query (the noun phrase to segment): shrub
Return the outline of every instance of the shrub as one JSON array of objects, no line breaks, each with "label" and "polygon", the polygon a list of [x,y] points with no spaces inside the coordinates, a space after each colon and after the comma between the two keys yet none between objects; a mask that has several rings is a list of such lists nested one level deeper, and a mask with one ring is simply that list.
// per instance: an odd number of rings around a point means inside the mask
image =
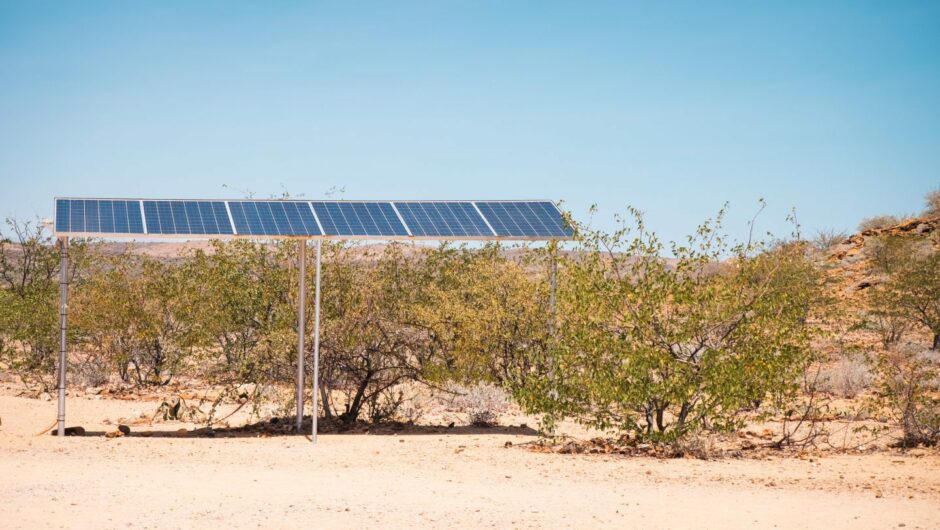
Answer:
[{"label": "shrub", "polygon": [[891,275],[911,261],[912,256],[919,255],[923,252],[925,245],[921,242],[909,237],[892,235],[882,235],[870,239],[866,245],[864,251],[869,260],[874,271]]},{"label": "shrub", "polygon": [[[0,235],[0,363],[17,374],[27,387],[39,392],[51,390],[55,384],[54,374],[57,361],[59,341],[58,315],[59,307],[59,276],[60,254],[53,238],[40,223],[20,222],[14,219],[6,219],[11,238]],[[71,281],[76,281],[83,266],[87,247],[83,241],[77,240],[70,245],[70,269],[67,274]]]},{"label": "shrub", "polygon": [[863,232],[871,230],[881,229],[896,225],[901,221],[898,217],[891,215],[881,215],[866,218],[861,221],[858,226],[858,231]]},{"label": "shrub", "polygon": [[137,384],[166,385],[187,360],[191,359],[198,340],[195,334],[198,312],[203,310],[197,302],[200,291],[191,274],[181,267],[159,262],[152,258],[120,255],[111,258],[99,257],[97,267],[83,284],[73,289],[73,326],[78,333],[84,336],[97,353],[108,357],[123,380],[134,380]]},{"label": "shrub", "polygon": [[548,354],[542,374],[517,392],[521,404],[531,412],[544,412],[548,423],[567,415],[591,426],[657,441],[673,441],[705,429],[724,432],[741,426],[744,414],[765,403],[781,408],[799,392],[799,378],[811,356],[811,329],[807,322],[811,306],[819,300],[817,274],[801,243],[781,244],[770,250],[760,243],[729,245],[721,231],[722,213],[715,222],[707,222],[683,243],[668,247],[675,259],[668,262],[661,257],[667,249],[645,226],[639,214],[634,212],[635,223],[610,234],[579,229],[581,250],[577,258],[564,260],[560,268],[558,336]]},{"label": "shrub", "polygon": [[820,390],[849,399],[853,398],[869,387],[872,381],[872,374],[864,359],[856,355],[849,355],[841,358],[833,365],[826,368],[821,375],[819,386]]},{"label": "shrub", "polygon": [[940,349],[940,252],[934,252],[924,257],[909,254],[907,261],[894,269],[890,279],[871,291],[870,300],[873,313],[903,318],[913,325],[928,329],[933,334],[932,347],[935,351]]},{"label": "shrub", "polygon": [[930,191],[925,194],[925,206],[924,215],[932,217],[940,216],[940,188]]},{"label": "shrub", "polygon": [[867,315],[861,327],[871,330],[878,334],[884,348],[889,349],[898,344],[912,327],[910,319],[904,314],[883,301],[883,291],[876,289],[869,293],[870,304],[873,308]]},{"label": "shrub", "polygon": [[903,436],[899,444],[905,447],[911,447],[923,444],[929,446],[937,444],[940,439],[940,398],[936,395],[940,387],[940,354],[915,346],[909,346],[886,352],[878,358],[877,368],[881,393],[881,403],[891,410],[902,430]]},{"label": "shrub", "polygon": [[816,234],[812,241],[813,247],[820,251],[826,251],[842,243],[848,239],[848,234],[844,231],[840,231],[833,229],[824,229],[816,232]]},{"label": "shrub", "polygon": [[504,390],[492,384],[480,383],[468,388],[456,388],[457,396],[453,401],[453,405],[466,415],[470,424],[476,426],[493,426],[498,424],[499,416],[507,411],[509,407],[509,401],[508,396]]}]

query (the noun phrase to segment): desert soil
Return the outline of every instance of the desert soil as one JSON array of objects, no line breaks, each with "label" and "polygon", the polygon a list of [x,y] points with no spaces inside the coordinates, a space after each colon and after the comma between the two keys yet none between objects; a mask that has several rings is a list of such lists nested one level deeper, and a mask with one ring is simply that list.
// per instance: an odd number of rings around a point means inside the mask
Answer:
[{"label": "desert soil", "polygon": [[[104,420],[139,415],[140,410],[153,410],[153,403],[78,397],[68,400],[69,425],[83,425],[89,436],[61,438],[35,435],[54,419],[56,402],[6,395],[0,397],[0,528],[315,528],[352,527],[643,528],[820,528],[831,529],[940,528],[940,458],[933,452],[884,452],[877,454],[704,460],[536,453],[517,446],[535,438],[527,429],[433,429],[411,434],[324,434],[316,447],[304,436],[210,438],[168,436],[191,425],[175,423],[135,426],[131,437],[107,438],[101,434],[115,429]],[[156,431],[156,437],[139,436],[146,431]]]}]

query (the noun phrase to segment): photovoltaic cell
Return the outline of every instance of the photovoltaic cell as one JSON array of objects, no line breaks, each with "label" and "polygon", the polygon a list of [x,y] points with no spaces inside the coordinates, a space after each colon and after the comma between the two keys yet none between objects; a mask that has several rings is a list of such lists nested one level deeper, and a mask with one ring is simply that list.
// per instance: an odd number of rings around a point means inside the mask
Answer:
[{"label": "photovoltaic cell", "polygon": [[487,201],[475,203],[481,212],[499,236],[522,237],[571,237],[574,233],[561,216],[555,205],[548,201],[532,202]]},{"label": "photovoltaic cell", "polygon": [[123,234],[144,234],[138,201],[98,199],[56,199],[56,232]]},{"label": "photovoltaic cell", "polygon": [[344,201],[332,202],[312,201],[312,205],[321,224],[325,235],[356,236],[407,236],[406,230],[389,202],[362,202]]},{"label": "photovoltaic cell", "polygon": [[469,237],[486,236],[492,236],[492,233],[471,203],[467,202],[394,202],[396,207],[413,235],[430,237],[447,236]]},{"label": "photovoltaic cell", "polygon": [[229,201],[229,206],[238,235],[279,236],[313,236],[321,234],[307,202],[285,201]]},{"label": "photovoltaic cell", "polygon": [[203,235],[229,235],[233,233],[223,201],[154,201],[144,200],[143,204],[148,234],[180,234]]}]

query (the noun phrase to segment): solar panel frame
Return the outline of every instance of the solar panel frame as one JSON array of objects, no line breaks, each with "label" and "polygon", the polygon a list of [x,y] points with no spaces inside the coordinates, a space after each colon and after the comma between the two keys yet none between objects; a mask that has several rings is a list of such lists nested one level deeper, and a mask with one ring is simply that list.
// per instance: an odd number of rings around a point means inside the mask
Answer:
[{"label": "solar panel frame", "polygon": [[[483,201],[377,200],[351,201],[189,199],[71,198],[57,198],[54,219],[55,232],[58,236],[159,239],[228,239],[232,238],[263,239],[387,240],[476,240],[539,241],[572,239],[572,233],[555,204],[548,200],[487,200]],[[419,204],[424,209],[458,211],[457,224],[446,224],[447,230],[416,229],[399,207],[403,205]],[[515,218],[511,213],[488,217],[483,210],[493,211],[492,205],[527,204],[528,215],[534,215],[537,221]],[[249,209],[257,213],[260,203],[267,219],[262,223],[260,218],[255,219],[255,229],[243,231],[245,219],[239,219],[239,213]],[[153,221],[153,212],[148,213],[147,203],[162,204],[157,221]],[[334,215],[340,211],[339,219],[319,215],[317,205],[321,211],[328,205]],[[507,218],[522,226],[512,230],[503,229]],[[69,220],[81,217],[81,224],[59,223],[63,215]],[[88,210],[88,217],[96,231],[86,230],[86,205]],[[192,233],[192,225],[198,226],[202,233]],[[333,226],[338,222],[343,228],[342,233]],[[463,228],[463,233],[458,233],[454,226]],[[110,226],[115,232],[102,231]],[[549,233],[540,233],[546,226]],[[487,228],[482,229],[480,219]]]}]

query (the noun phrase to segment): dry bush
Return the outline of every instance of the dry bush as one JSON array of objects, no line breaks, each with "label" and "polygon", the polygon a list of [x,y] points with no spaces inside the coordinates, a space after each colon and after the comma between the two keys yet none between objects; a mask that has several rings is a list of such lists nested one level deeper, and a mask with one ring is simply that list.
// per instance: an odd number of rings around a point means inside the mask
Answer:
[{"label": "dry bush", "polygon": [[493,426],[498,423],[499,415],[506,412],[509,407],[509,398],[504,390],[491,384],[481,383],[468,388],[456,388],[455,390],[458,394],[453,400],[453,405],[466,415],[470,424],[476,426]]},{"label": "dry bush", "polygon": [[812,243],[813,247],[820,251],[827,251],[848,239],[848,235],[845,231],[841,231],[829,228],[831,229],[826,229],[818,230],[811,243]]},{"label": "dry bush", "polygon": [[862,232],[877,229],[881,229],[896,225],[901,221],[898,217],[891,215],[880,215],[863,219],[858,226],[858,231]]},{"label": "dry bush", "polygon": [[[876,306],[873,311],[868,313],[861,325],[862,329],[867,329],[877,333],[884,348],[889,349],[898,344],[905,335],[912,327],[910,320],[902,314],[889,308],[880,307]],[[877,303],[880,302],[881,296],[880,292],[874,290],[870,299]]]},{"label": "dry bush", "polygon": [[903,438],[899,441],[902,447],[913,447],[919,445],[932,446],[940,442],[940,360],[940,353],[926,349],[922,346],[909,344],[896,350],[886,352],[879,357],[877,365],[879,380],[881,404],[889,408],[903,431]]},{"label": "dry bush", "polygon": [[925,194],[924,198],[925,200],[925,209],[923,215],[931,217],[940,216],[940,187]]},{"label": "dry bush", "polygon": [[112,371],[112,365],[109,359],[103,356],[95,355],[86,355],[81,360],[69,363],[69,384],[76,384],[82,387],[98,387],[106,385],[110,382],[110,375]]},{"label": "dry bush", "polygon": [[405,398],[394,413],[394,418],[399,421],[410,424],[416,424],[425,417],[434,404],[434,400],[428,395],[427,390],[423,391],[415,385],[404,385]]},{"label": "dry bush", "polygon": [[845,398],[852,399],[865,390],[871,385],[873,377],[868,364],[861,355],[847,355],[838,360],[834,365],[828,367],[822,371],[819,383],[819,389],[825,392]]},{"label": "dry bush", "polygon": [[867,242],[864,251],[869,260],[874,271],[886,274],[893,274],[910,263],[913,257],[922,257],[930,253],[932,249],[922,241],[902,236],[883,235],[873,238]]}]

